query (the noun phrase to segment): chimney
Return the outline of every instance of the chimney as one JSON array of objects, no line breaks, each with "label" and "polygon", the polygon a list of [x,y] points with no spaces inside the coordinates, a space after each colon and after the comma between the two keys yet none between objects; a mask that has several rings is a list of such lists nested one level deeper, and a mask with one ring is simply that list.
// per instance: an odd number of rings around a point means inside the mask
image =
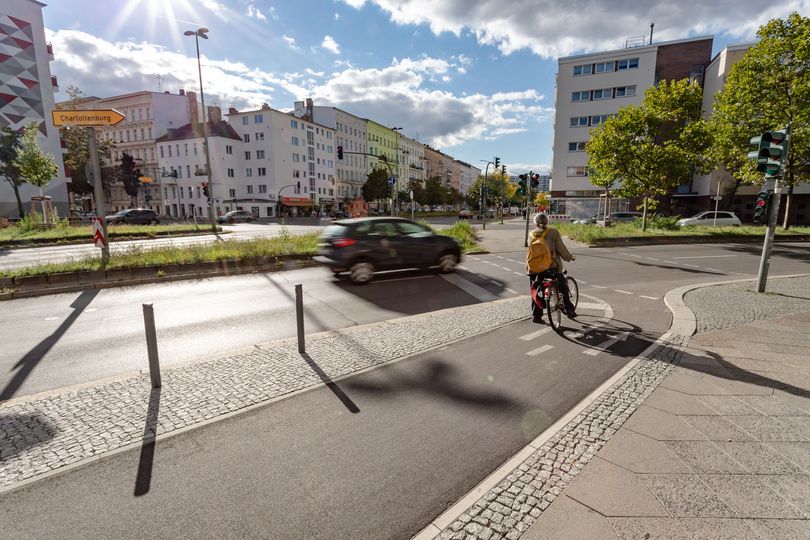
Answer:
[{"label": "chimney", "polygon": [[218,106],[208,106],[208,121],[214,125],[218,124],[222,122],[222,117],[221,108]]},{"label": "chimney", "polygon": [[192,91],[185,93],[182,89],[180,95],[185,95],[188,103],[189,117],[190,122],[192,125],[196,124],[201,121],[199,117],[199,111],[198,104],[196,98],[196,93]]},{"label": "chimney", "polygon": [[183,89],[179,89],[179,95],[184,96],[185,94],[185,90]]},{"label": "chimney", "polygon": [[309,121],[314,121],[313,108],[313,100],[310,98],[306,98],[307,118],[308,116]]},{"label": "chimney", "polygon": [[229,107],[228,112],[229,115],[238,114],[239,111],[235,108],[233,107]]},{"label": "chimney", "polygon": [[262,103],[261,109],[264,110],[269,110],[270,108],[269,104],[265,103]]}]

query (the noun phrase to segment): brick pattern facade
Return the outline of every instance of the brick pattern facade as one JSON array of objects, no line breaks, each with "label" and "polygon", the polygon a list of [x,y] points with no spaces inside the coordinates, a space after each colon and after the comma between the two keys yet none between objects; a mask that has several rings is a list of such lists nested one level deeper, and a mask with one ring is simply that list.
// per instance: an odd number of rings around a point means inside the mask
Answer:
[{"label": "brick pattern facade", "polygon": [[703,70],[712,60],[712,37],[704,40],[660,46],[657,50],[655,78],[656,82],[663,79],[668,80],[678,80],[690,77],[693,72],[693,67],[702,66],[699,73],[701,85]]}]

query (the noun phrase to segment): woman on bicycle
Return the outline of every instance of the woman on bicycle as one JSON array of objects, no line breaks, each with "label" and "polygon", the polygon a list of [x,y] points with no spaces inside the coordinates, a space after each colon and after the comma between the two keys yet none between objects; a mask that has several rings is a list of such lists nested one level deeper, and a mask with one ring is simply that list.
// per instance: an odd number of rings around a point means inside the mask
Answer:
[{"label": "woman on bicycle", "polygon": [[[530,286],[539,286],[539,282],[546,277],[553,277],[563,295],[566,314],[570,319],[576,317],[575,309],[570,299],[570,294],[563,271],[563,261],[575,261],[575,256],[570,253],[563,242],[561,234],[555,229],[548,226],[548,216],[542,212],[534,216],[535,229],[529,235],[529,252],[527,256],[527,271],[529,272]],[[529,262],[532,251],[531,243],[535,241],[540,241],[541,237],[545,241],[552,258],[550,268],[539,273],[532,273]],[[542,318],[542,308],[532,301],[532,313],[535,322],[540,322]]]}]

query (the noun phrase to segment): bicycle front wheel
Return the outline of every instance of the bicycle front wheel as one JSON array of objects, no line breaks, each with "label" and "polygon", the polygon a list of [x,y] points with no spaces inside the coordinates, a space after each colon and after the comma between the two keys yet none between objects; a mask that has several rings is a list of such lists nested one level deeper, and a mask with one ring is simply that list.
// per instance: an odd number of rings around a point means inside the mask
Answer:
[{"label": "bicycle front wheel", "polygon": [[548,295],[545,299],[548,318],[551,326],[556,332],[560,332],[562,317],[563,306],[561,304],[561,296],[556,286],[554,285],[549,285],[547,289]]},{"label": "bicycle front wheel", "polygon": [[578,285],[576,281],[573,277],[567,276],[566,281],[569,290],[570,300],[575,310],[578,305],[579,296],[579,292]]}]

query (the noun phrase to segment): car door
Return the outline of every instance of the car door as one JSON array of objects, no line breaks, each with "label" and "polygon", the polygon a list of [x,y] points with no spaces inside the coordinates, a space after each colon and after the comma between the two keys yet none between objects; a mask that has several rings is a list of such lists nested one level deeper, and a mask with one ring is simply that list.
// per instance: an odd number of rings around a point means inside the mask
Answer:
[{"label": "car door", "polygon": [[433,232],[421,225],[408,221],[397,221],[396,225],[400,233],[401,239],[401,253],[403,266],[410,267],[422,267],[432,265],[436,263],[438,256],[436,252],[436,245]]},{"label": "car door", "polygon": [[398,268],[402,267],[404,263],[402,253],[404,249],[405,240],[392,220],[375,220],[371,224],[366,240],[368,247],[369,256],[375,261],[376,266],[383,268]]}]

